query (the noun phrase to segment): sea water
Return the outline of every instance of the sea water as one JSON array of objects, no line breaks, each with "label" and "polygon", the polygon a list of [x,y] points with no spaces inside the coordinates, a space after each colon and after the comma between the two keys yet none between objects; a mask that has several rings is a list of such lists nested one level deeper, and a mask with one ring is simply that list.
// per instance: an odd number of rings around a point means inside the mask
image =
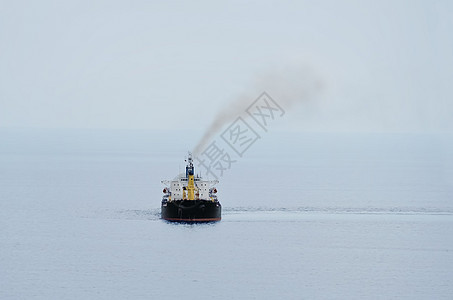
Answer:
[{"label": "sea water", "polygon": [[122,131],[50,131],[2,130],[0,136],[0,299],[7,299],[276,299],[451,299],[453,291],[453,146],[448,135],[380,134],[270,133],[254,145],[223,174],[217,187],[223,208],[222,221],[208,224],[185,224],[169,223],[160,219],[161,179],[171,179],[184,168],[184,155],[193,144],[188,133],[176,140],[177,132]]}]

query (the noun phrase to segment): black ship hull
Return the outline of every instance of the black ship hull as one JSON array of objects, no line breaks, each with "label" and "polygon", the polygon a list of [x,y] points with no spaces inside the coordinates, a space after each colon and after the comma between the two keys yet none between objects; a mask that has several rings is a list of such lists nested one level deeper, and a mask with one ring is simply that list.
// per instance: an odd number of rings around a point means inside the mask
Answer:
[{"label": "black ship hull", "polygon": [[221,220],[221,206],[218,201],[202,200],[178,200],[166,201],[166,200],[162,202],[161,209],[161,215],[162,219],[169,221],[184,222],[212,222]]}]

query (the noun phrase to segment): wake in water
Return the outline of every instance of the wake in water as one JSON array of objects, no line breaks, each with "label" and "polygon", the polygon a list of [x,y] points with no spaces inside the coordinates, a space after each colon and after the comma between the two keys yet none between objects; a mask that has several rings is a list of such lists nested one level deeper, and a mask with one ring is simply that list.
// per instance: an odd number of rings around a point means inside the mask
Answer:
[{"label": "wake in water", "polygon": [[[453,215],[453,210],[421,207],[391,207],[387,208],[365,207],[347,208],[343,207],[259,207],[223,207],[223,220],[236,215],[243,214],[253,215],[255,217],[260,216],[264,218],[270,214],[278,214],[280,219],[288,218],[289,219],[293,218],[295,214],[302,215],[314,215],[318,214],[335,215],[361,215],[365,214],[376,215]],[[123,210],[111,211],[109,210],[96,212],[96,218],[100,216],[104,218],[132,220],[145,220],[154,221],[161,220],[160,208],[146,210]]]},{"label": "wake in water", "polygon": [[393,207],[387,208],[365,207],[346,208],[344,207],[287,207],[289,208],[281,207],[277,208],[263,207],[227,207],[222,210],[227,214],[232,213],[230,214],[243,212],[256,213],[277,212],[286,213],[284,212],[293,213],[307,213],[342,214],[397,214],[430,215],[453,215],[453,210],[433,208],[418,207]]},{"label": "wake in water", "polygon": [[[277,219],[282,221],[287,220],[292,220],[296,217],[323,215],[382,215],[417,215],[421,216],[438,215],[453,215],[453,209],[443,209],[428,207],[390,207],[386,208],[368,207],[353,207],[349,208],[341,207],[312,207],[306,206],[304,207],[224,207],[222,210],[223,216],[222,220],[224,221],[241,219],[242,221],[259,219],[263,221],[268,220],[273,220]],[[82,216],[87,218],[102,219],[142,220],[151,221],[162,221],[160,207],[155,209],[143,210],[136,209],[126,210],[102,210],[93,212],[93,214]]]}]

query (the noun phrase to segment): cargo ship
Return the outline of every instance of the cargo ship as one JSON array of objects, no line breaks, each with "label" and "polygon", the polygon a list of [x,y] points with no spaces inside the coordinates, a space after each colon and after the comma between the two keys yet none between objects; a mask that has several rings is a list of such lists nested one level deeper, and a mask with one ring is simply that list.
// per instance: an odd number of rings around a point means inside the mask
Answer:
[{"label": "cargo ship", "polygon": [[221,220],[221,205],[216,195],[217,191],[215,185],[220,181],[216,180],[205,180],[199,175],[194,176],[194,168],[192,155],[189,151],[185,173],[181,173],[172,180],[166,180],[160,181],[166,186],[163,190],[164,195],[161,204],[161,218],[168,221],[179,222],[213,222]]}]

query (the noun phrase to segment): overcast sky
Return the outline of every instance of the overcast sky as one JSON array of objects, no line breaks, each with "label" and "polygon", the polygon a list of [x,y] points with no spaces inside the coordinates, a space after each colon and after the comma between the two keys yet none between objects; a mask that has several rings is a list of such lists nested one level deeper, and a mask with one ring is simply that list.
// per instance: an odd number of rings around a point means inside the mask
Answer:
[{"label": "overcast sky", "polygon": [[116,1],[0,1],[0,127],[67,128],[133,128],[156,129],[191,127],[200,130],[210,124],[219,111],[250,86],[261,73],[288,66],[308,65],[322,79],[324,88],[316,97],[288,112],[281,126],[288,129],[335,131],[453,131],[453,1],[263,1]]}]

